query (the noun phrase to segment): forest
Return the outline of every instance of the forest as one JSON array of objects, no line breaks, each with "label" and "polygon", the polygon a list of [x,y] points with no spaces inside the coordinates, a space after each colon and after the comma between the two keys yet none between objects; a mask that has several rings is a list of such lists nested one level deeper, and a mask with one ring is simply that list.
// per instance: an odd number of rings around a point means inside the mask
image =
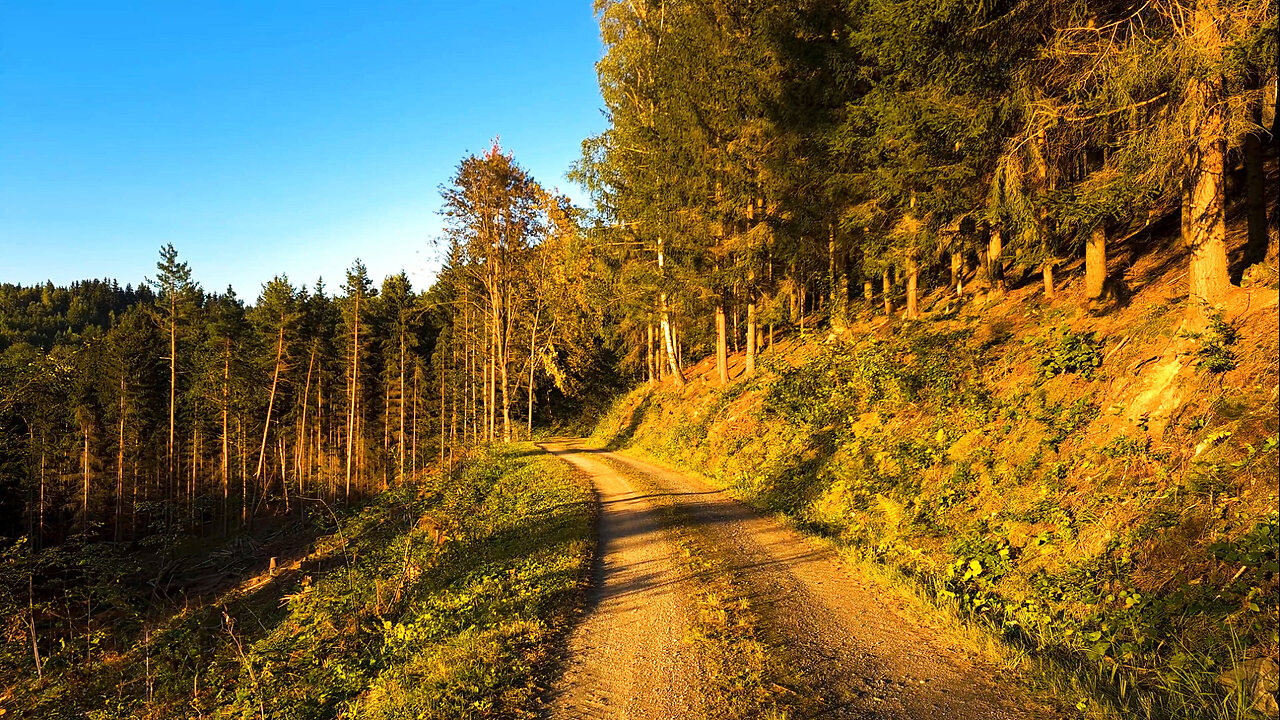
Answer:
[{"label": "forest", "polygon": [[[1267,0],[1051,0],[1036,3],[959,0],[714,0],[595,0],[604,53],[596,68],[609,128],[585,142],[569,177],[587,190],[592,205],[582,208],[538,181],[500,144],[463,158],[440,193],[445,231],[430,243],[444,263],[431,287],[415,288],[403,272],[377,281],[357,259],[336,284],[278,276],[258,289],[204,288],[174,239],[146,278],[90,279],[64,286],[0,281],[0,577],[5,634],[0,690],[20,675],[87,672],[96,656],[124,657],[161,614],[201,596],[189,551],[291,529],[315,539],[428,478],[460,472],[488,446],[590,431],[615,397],[636,385],[685,387],[703,358],[714,359],[714,385],[725,388],[761,373],[767,352],[785,339],[822,338],[886,317],[910,327],[1033,285],[1047,303],[1072,283],[1086,327],[1126,308],[1135,291],[1113,260],[1116,250],[1175,236],[1185,249],[1177,305],[1187,332],[1224,335],[1224,307],[1243,287],[1276,285],[1277,11]],[[198,691],[175,669],[172,693]],[[337,699],[307,717],[334,717]],[[154,717],[180,716],[176,699]]]}]

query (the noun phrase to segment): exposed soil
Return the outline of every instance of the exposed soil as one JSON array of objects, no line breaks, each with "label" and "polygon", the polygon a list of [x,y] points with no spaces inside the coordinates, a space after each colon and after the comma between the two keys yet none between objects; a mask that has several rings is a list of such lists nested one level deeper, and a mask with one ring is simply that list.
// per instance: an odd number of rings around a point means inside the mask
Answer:
[{"label": "exposed soil", "polygon": [[598,524],[598,547],[585,617],[569,638],[564,674],[550,691],[548,718],[575,720],[586,718],[668,718],[672,720],[703,717],[701,672],[694,646],[688,641],[693,609],[690,601],[693,579],[680,567],[653,505],[630,485],[624,476],[572,442],[545,443],[541,446],[591,478],[601,509]]},{"label": "exposed soil", "polygon": [[687,611],[680,601],[682,582],[652,507],[630,485],[657,489],[678,507],[680,522],[692,523],[731,560],[767,627],[760,629],[802,677],[808,705],[822,708],[814,717],[874,719],[954,718],[958,720],[1044,718],[1060,716],[987,660],[966,648],[946,627],[909,606],[900,592],[859,574],[831,550],[771,518],[761,516],[718,489],[685,474],[618,453],[588,448],[582,441],[559,441],[543,446],[592,477],[602,502],[600,529],[603,564],[598,569],[594,603],[570,643],[569,670],[561,682],[554,717],[686,717],[696,712],[697,664],[675,650],[687,650],[674,626],[684,627]]}]

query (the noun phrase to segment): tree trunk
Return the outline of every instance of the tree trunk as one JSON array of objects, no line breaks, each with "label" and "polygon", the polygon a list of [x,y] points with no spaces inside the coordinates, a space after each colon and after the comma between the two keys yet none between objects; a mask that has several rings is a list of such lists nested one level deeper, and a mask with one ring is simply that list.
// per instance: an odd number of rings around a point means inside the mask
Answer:
[{"label": "tree trunk", "polygon": [[540,316],[540,312],[535,312],[534,321],[531,332],[530,366],[529,377],[527,425],[528,438],[532,439],[532,423],[534,407],[534,388],[536,361],[535,355],[536,351],[536,335],[538,328]]},{"label": "tree trunk", "polygon": [[[686,383],[677,354],[678,352],[670,317],[667,294],[664,290],[659,292],[660,327],[664,349],[668,359],[669,367],[676,385],[682,388]],[[665,263],[664,243],[660,237],[657,242],[657,262],[659,274],[663,274]]]},{"label": "tree trunk", "polygon": [[1048,259],[1042,265],[1042,276],[1044,293],[1045,299],[1053,299],[1055,296],[1054,279],[1054,267],[1056,263],[1053,259]]},{"label": "tree trunk", "polygon": [[90,445],[89,428],[86,421],[83,432],[84,437],[83,450],[83,485],[82,514],[82,532],[87,532],[87,527],[89,515],[89,498],[88,500],[90,481],[90,460],[89,453]]},{"label": "tree trunk", "polygon": [[834,222],[828,224],[828,261],[830,318],[832,327],[843,327],[844,321],[844,295],[841,291],[841,284],[839,276],[839,269],[837,260],[838,250]]},{"label": "tree trunk", "polygon": [[222,405],[221,470],[223,534],[227,533],[229,529],[229,473],[230,467],[228,425],[229,401],[229,367],[231,356],[231,341],[228,337],[225,342],[223,400]]},{"label": "tree trunk", "polygon": [[889,269],[882,270],[882,290],[884,309],[887,316],[893,313],[892,288],[892,283]]},{"label": "tree trunk", "polygon": [[352,362],[350,376],[351,380],[348,415],[346,444],[345,485],[344,493],[345,499],[349,500],[352,480],[354,441],[359,361],[359,324],[360,296],[358,293],[355,298],[353,329]]},{"label": "tree trunk", "polygon": [[662,334],[663,348],[668,360],[668,366],[676,386],[682,387],[686,384],[686,380],[681,369],[677,354],[677,350],[673,330],[670,319],[666,293],[660,293],[660,329]]},{"label": "tree trunk", "polygon": [[918,262],[914,255],[910,255],[906,261],[906,303],[905,318],[910,319],[918,319],[920,315],[918,307],[918,291],[919,269]]},{"label": "tree trunk", "polygon": [[1265,192],[1266,177],[1263,165],[1263,141],[1258,132],[1246,134],[1243,151],[1246,177],[1246,209],[1248,228],[1248,237],[1242,269],[1264,260],[1268,249],[1267,210]]},{"label": "tree trunk", "polygon": [[1091,302],[1101,299],[1104,295],[1107,276],[1107,256],[1106,252],[1107,236],[1105,224],[1100,222],[1092,231],[1086,245],[1085,258],[1085,299]]},{"label": "tree trunk", "polygon": [[[272,384],[269,396],[269,400],[257,466],[255,473],[255,480],[262,482],[265,465],[265,453],[276,393],[282,359],[283,347],[284,320],[282,316],[278,339],[278,346]],[[282,476],[282,485],[287,481]]]},{"label": "tree trunk", "polygon": [[721,385],[726,385],[728,381],[726,322],[723,292],[718,297],[715,309],[716,349],[716,362],[719,381]]},{"label": "tree trunk", "polygon": [[755,374],[756,356],[758,348],[756,306],[754,299],[747,303],[747,326],[745,372],[746,377]]},{"label": "tree trunk", "polygon": [[176,302],[176,296],[171,290],[170,295],[170,355],[169,359],[170,379],[169,415],[167,455],[167,480],[171,489],[171,501],[174,476],[175,432],[176,414],[176,321],[177,317]]},{"label": "tree trunk", "polygon": [[309,404],[309,393],[312,377],[316,352],[316,343],[313,341],[304,388],[304,394],[302,400],[302,410],[298,428],[297,446],[295,460],[295,472],[297,476],[298,488],[298,496],[304,495],[304,469],[306,454],[307,420]]},{"label": "tree trunk", "polygon": [[654,335],[652,322],[646,324],[646,360],[647,382],[650,386],[655,383],[656,377],[654,358]]},{"label": "tree trunk", "polygon": [[125,426],[125,394],[126,388],[124,376],[122,375],[120,385],[120,392],[117,459],[117,472],[115,496],[114,529],[114,537],[117,542],[122,541],[122,534],[120,520],[123,513]]},{"label": "tree trunk", "polygon": [[869,306],[873,301],[873,281],[869,279],[865,279],[863,282],[863,296],[865,301]]},{"label": "tree trunk", "polygon": [[[1187,232],[1186,241],[1191,250],[1190,273],[1190,312],[1193,320],[1204,321],[1208,310],[1219,305],[1225,296],[1229,285],[1225,240],[1224,187],[1225,146],[1223,118],[1219,101],[1222,95],[1222,82],[1219,77],[1208,81],[1193,81],[1192,97],[1200,99],[1202,110],[1195,127],[1196,139],[1188,160],[1188,194],[1184,196],[1190,204],[1183,209]],[[1205,10],[1197,13],[1204,16],[1200,21],[1212,23]]]},{"label": "tree trunk", "polygon": [[988,236],[987,247],[987,271],[991,289],[997,293],[1003,293],[1006,289],[1003,269],[1002,248],[1002,236],[1000,231],[987,228],[986,232]]},{"label": "tree trunk", "polygon": [[963,295],[963,256],[962,252],[956,251],[950,252],[950,286],[958,296]]}]

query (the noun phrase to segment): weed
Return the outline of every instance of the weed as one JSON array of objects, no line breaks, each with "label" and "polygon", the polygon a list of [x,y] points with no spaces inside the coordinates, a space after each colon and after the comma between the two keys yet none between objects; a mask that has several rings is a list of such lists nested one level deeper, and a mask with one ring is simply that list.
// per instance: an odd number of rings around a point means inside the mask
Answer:
[{"label": "weed", "polygon": [[1095,332],[1076,333],[1064,328],[1058,335],[1057,341],[1049,354],[1042,360],[1041,369],[1044,376],[1050,378],[1057,375],[1073,373],[1092,380],[1095,372],[1102,362],[1101,341],[1097,339]]},{"label": "weed", "polygon": [[1238,364],[1238,356],[1233,348],[1240,339],[1239,330],[1225,319],[1221,311],[1215,310],[1209,315],[1207,331],[1201,332],[1187,332],[1185,336],[1198,342],[1198,346],[1194,353],[1196,367],[1211,373],[1218,374],[1235,369]]}]

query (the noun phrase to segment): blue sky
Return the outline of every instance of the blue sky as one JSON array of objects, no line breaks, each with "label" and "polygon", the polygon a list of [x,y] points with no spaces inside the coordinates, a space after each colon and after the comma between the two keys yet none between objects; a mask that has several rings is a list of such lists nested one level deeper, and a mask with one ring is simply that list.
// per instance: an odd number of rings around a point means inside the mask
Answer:
[{"label": "blue sky", "polygon": [[88,277],[113,277],[134,283],[152,274],[159,245],[172,241],[204,287],[218,291],[231,283],[242,296],[256,297],[262,283],[279,272],[308,285],[321,275],[333,289],[352,260],[360,256],[376,278],[405,269],[419,288],[429,284],[438,263],[432,241],[440,232],[439,191],[465,153],[483,151],[496,136],[539,181],[583,199],[564,177],[584,138],[605,127],[593,67],[602,52],[589,0],[409,2],[310,2],[194,0],[175,2],[4,0],[0,3],[0,282],[65,282]]}]

